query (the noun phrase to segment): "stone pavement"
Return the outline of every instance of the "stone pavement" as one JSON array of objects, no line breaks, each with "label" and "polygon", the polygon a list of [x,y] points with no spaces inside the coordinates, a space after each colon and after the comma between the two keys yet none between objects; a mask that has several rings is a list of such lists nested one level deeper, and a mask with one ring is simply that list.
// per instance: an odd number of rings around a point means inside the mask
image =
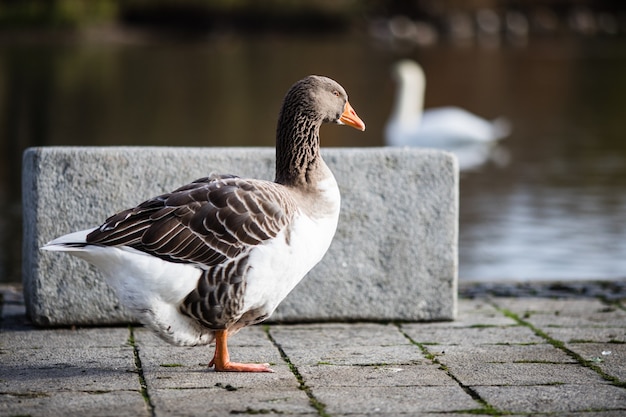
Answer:
[{"label": "stone pavement", "polygon": [[508,291],[504,297],[490,286],[476,292],[475,287],[462,288],[457,321],[426,323],[316,323],[292,325],[269,324],[243,330],[231,340],[232,360],[271,362],[275,374],[223,374],[206,369],[212,353],[212,347],[182,348],[169,346],[142,327],[120,327],[37,329],[26,320],[20,289],[3,286],[2,315],[0,338],[0,416],[219,416],[260,414],[274,416],[375,416],[570,415],[585,417],[626,415],[626,296],[604,291],[563,292],[557,287],[559,298],[545,297],[550,291],[520,297]]}]

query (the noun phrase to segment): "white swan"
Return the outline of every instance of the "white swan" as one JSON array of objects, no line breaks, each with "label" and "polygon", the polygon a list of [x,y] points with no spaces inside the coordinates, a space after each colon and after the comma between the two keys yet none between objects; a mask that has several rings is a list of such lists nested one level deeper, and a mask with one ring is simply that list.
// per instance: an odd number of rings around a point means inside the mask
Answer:
[{"label": "white swan", "polygon": [[385,137],[387,146],[414,146],[444,149],[455,153],[459,160],[460,169],[469,169],[482,164],[489,158],[491,148],[494,143],[510,134],[510,123],[502,117],[491,121],[486,120],[458,107],[445,107],[423,110],[424,95],[426,80],[422,68],[412,60],[402,60],[394,65],[393,74],[398,86],[393,110],[385,128]]}]

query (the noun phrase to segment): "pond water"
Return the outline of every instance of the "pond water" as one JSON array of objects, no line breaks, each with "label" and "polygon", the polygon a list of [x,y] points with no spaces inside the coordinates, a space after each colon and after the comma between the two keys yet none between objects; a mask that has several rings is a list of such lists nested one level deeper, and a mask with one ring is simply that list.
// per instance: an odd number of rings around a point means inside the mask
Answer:
[{"label": "pond water", "polygon": [[294,81],[310,73],[329,75],[347,88],[353,106],[369,127],[365,133],[344,129],[323,129],[322,146],[383,146],[383,128],[393,102],[394,86],[389,74],[392,63],[403,56],[420,61],[427,75],[426,107],[456,104],[484,117],[507,116],[514,132],[500,144],[501,163],[487,163],[479,169],[462,173],[460,197],[459,277],[465,280],[617,279],[626,276],[626,137],[623,119],[626,106],[626,41],[618,38],[577,38],[532,40],[524,47],[488,48],[441,45],[418,50],[398,52],[363,37],[284,38],[265,35],[255,39],[228,37],[199,42],[115,41],[28,41],[0,44],[0,136],[0,282],[20,281],[21,222],[20,189],[21,152],[28,146],[77,145],[273,146],[275,122],[283,95]]}]

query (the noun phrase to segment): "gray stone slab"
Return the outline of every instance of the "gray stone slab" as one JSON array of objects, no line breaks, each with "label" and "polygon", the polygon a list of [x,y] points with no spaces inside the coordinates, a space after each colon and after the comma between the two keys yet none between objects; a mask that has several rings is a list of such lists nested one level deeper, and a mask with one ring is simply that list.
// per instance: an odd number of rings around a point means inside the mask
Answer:
[{"label": "gray stone slab", "polygon": [[577,364],[526,363],[448,363],[447,366],[450,372],[462,383],[467,386],[490,385],[547,385],[570,384],[599,384],[605,381],[597,373],[592,370]]},{"label": "gray stone slab", "polygon": [[[323,149],[324,158],[335,174],[342,194],[342,209],[337,233],[329,251],[323,260],[278,308],[272,319],[283,321],[324,320],[449,320],[455,317],[457,280],[458,172],[454,157],[444,152],[414,149],[371,148]],[[270,148],[80,148],[30,148],[24,153],[23,176],[24,229],[23,268],[24,287],[28,313],[38,325],[95,324],[127,322],[132,319],[94,268],[68,255],[41,252],[38,248],[51,239],[66,233],[98,225],[109,215],[213,172],[232,173],[246,177],[273,179],[274,150]]]},{"label": "gray stone slab", "polygon": [[[128,347],[129,332],[127,328],[85,328],[73,330],[71,329],[56,329],[52,330],[35,328],[33,331],[13,330],[5,330],[0,333],[0,349],[16,350],[23,349],[39,349],[53,347],[56,349],[61,348],[65,348],[80,347],[84,349],[99,348],[107,348]],[[22,314],[24,314],[24,310],[22,306]]]},{"label": "gray stone slab", "polygon": [[124,390],[129,391],[139,391],[139,382],[135,370],[132,347],[126,344],[128,329],[35,330],[27,331],[21,330],[0,331],[0,392],[9,393],[16,396],[39,397],[38,393],[46,393],[64,391],[91,392],[92,393]]},{"label": "gray stone slab", "polygon": [[424,324],[416,323],[408,323],[402,325],[402,329],[416,342],[432,345],[470,345],[493,344],[538,344],[545,343],[545,340],[535,335],[533,331],[527,327],[523,326],[470,327],[458,327],[445,323]]},{"label": "gray stone slab", "polygon": [[574,343],[579,342],[602,342],[620,344],[626,343],[626,327],[619,328],[615,327],[546,327],[542,329],[551,337],[561,341]]},{"label": "gray stone slab", "polygon": [[[205,363],[198,363],[192,366],[184,365],[179,367],[159,366],[149,366],[143,369],[149,392],[161,389],[207,389],[222,386],[228,386],[236,388],[272,389],[278,387],[282,387],[286,389],[298,389],[298,384],[296,379],[288,366],[283,364],[271,364],[272,373],[255,374],[245,373],[220,373],[208,368]],[[254,362],[239,358],[233,358],[233,360],[240,360],[244,362]]]},{"label": "gray stone slab", "polygon": [[368,366],[340,366],[332,365],[298,366],[299,372],[306,382],[307,386],[314,388],[319,387],[373,387],[440,386],[455,386],[459,385],[438,365],[431,364],[427,365],[390,365]]},{"label": "gray stone slab", "polygon": [[482,363],[577,363],[574,359],[565,353],[564,351],[546,343],[547,344],[519,345],[485,344],[481,345],[450,345],[426,346],[434,353],[441,353],[438,357],[438,361],[444,364],[455,363],[459,364]]},{"label": "gray stone slab", "polygon": [[402,345],[398,346],[351,346],[330,348],[321,346],[316,349],[298,349],[288,348],[284,349],[287,354],[292,361],[299,364],[310,365],[342,365],[365,366],[394,365],[402,366],[420,364],[424,363],[424,357],[420,350],[415,346],[409,345]]},{"label": "gray stone slab", "polygon": [[[151,400],[154,405],[155,415],[176,416],[201,416],[220,417],[232,415],[250,415],[254,414],[263,415],[308,415],[316,411],[311,405],[305,392],[296,387],[276,386],[272,388],[257,388],[220,385],[209,388],[189,389],[156,389],[151,391]],[[257,379],[264,376],[256,374]]]},{"label": "gray stone slab", "polygon": [[78,416],[105,417],[115,416],[120,417],[149,417],[150,415],[140,392],[119,390],[107,392],[57,392],[52,394],[44,392],[33,392],[25,394],[0,393],[0,416],[35,416],[58,417]]},{"label": "gray stone slab", "polygon": [[311,366],[320,364],[335,365],[350,365],[367,366],[387,364],[409,365],[422,363],[425,358],[418,347],[412,344],[401,334],[396,326],[370,323],[357,323],[353,324],[339,323],[302,325],[292,326],[272,326],[270,330],[271,335],[286,353],[291,361],[299,365],[306,365]]},{"label": "gray stone slab", "polygon": [[472,409],[471,412],[463,411],[457,413],[453,412],[426,412],[420,411],[419,414],[411,413],[396,413],[394,412],[381,414],[377,412],[371,413],[347,413],[333,414],[333,417],[370,417],[374,416],[379,417],[411,417],[417,415],[420,417],[468,417],[468,415],[475,416],[494,416],[488,410],[484,410],[484,414],[477,409]]},{"label": "gray stone slab", "polygon": [[19,392],[78,391],[93,392],[123,390],[139,390],[139,384],[134,365],[132,349],[103,349],[99,348],[87,349],[27,349],[8,351],[3,351],[0,373],[3,377],[0,381],[0,392]]},{"label": "gray stone slab", "polygon": [[606,374],[616,378],[623,382],[626,382],[626,361],[622,360],[626,357],[626,345],[622,344],[608,343],[572,343],[565,346],[600,368]]},{"label": "gray stone slab", "polygon": [[626,327],[626,311],[620,309],[596,299],[578,299],[574,300],[558,299],[554,300],[544,299],[510,298],[506,299],[496,299],[495,302],[502,307],[508,309],[535,326],[541,328],[558,326],[583,327]]},{"label": "gray stone slab", "polygon": [[457,327],[465,327],[496,326],[517,325],[516,321],[504,315],[483,299],[463,299],[458,305],[458,317],[453,323],[449,323]]},{"label": "gray stone slab", "polygon": [[443,412],[467,410],[481,408],[460,386],[430,386],[384,387],[378,386],[376,387],[320,387],[313,389],[313,395],[326,406],[327,413],[331,415],[349,414],[380,415],[390,414],[395,415],[419,415],[423,412]]},{"label": "gray stone slab", "polygon": [[501,411],[516,413],[546,413],[557,414],[570,413],[578,411],[592,411],[617,409],[623,412],[626,401],[626,390],[616,386],[605,384],[584,384],[580,385],[532,386],[478,386],[474,388],[484,400]]},{"label": "gray stone slab", "polygon": [[269,332],[284,349],[291,347],[313,349],[320,347],[327,349],[357,346],[385,346],[408,345],[409,341],[402,334],[395,325],[370,323],[318,323],[303,325],[272,325]]}]

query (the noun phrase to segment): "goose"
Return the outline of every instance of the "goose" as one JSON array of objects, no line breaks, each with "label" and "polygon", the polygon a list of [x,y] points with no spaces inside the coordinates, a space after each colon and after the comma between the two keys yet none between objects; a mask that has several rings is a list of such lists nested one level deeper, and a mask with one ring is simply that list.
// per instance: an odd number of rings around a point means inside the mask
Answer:
[{"label": "goose", "polygon": [[412,60],[401,60],[394,65],[392,73],[398,87],[392,112],[385,127],[385,141],[387,146],[414,146],[444,149],[456,153],[462,169],[476,166],[488,159],[491,148],[496,142],[510,134],[510,124],[505,118],[499,118],[492,121],[484,119],[458,107],[450,106],[424,110],[423,105],[426,80],[421,66]]},{"label": "goose", "polygon": [[278,305],[327,252],[336,229],[340,207],[340,195],[336,180],[320,154],[319,130],[322,123],[344,124],[363,131],[365,126],[350,104],[345,89],[331,78],[312,75],[297,82],[289,89],[283,101],[276,130],[276,164],[274,181],[241,178],[233,175],[212,174],[111,216],[101,226],[60,236],[43,246],[42,250],[65,252],[83,259],[100,269],[124,305],[142,322],[171,344],[183,346],[207,345],[215,342],[214,355],[208,366],[216,371],[249,372],[273,372],[269,364],[230,362],[227,339],[244,327],[258,323],[268,318]]}]

